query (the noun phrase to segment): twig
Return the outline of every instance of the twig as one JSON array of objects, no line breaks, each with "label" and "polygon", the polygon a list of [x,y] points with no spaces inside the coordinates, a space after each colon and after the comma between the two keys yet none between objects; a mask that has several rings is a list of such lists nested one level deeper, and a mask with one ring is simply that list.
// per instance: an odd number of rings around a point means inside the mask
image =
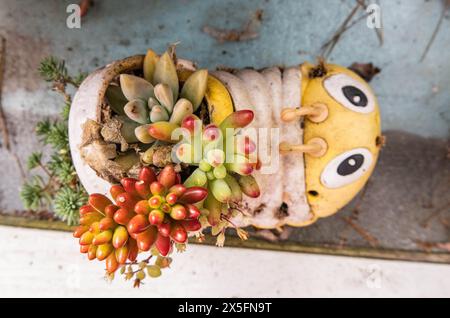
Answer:
[{"label": "twig", "polygon": [[228,217],[222,214],[221,214],[220,218],[226,221],[233,227],[236,229],[239,227],[231,221]]},{"label": "twig", "polygon": [[439,220],[442,225],[447,228],[450,228],[450,223],[448,219],[441,217]]},{"label": "twig", "polygon": [[352,213],[354,216],[358,215],[359,211],[364,199],[367,192],[367,190],[369,186],[369,181],[368,181],[363,188],[359,197],[356,204],[355,205],[354,210],[353,208]]},{"label": "twig", "polygon": [[361,6],[359,2],[358,2],[354,8],[352,10],[330,40],[325,43],[322,47],[322,52],[321,56],[325,58],[327,58],[331,53],[338,42],[341,36],[345,31],[345,29],[351,20],[360,8]]},{"label": "twig", "polygon": [[373,236],[369,233],[362,227],[358,224],[353,221],[352,221],[350,217],[342,217],[342,219],[354,229],[357,233],[361,235],[361,237],[365,239],[371,246],[375,248],[376,247],[379,245],[379,241]]},{"label": "twig", "polygon": [[203,32],[207,34],[216,39],[219,43],[228,42],[233,42],[246,41],[254,39],[258,37],[259,35],[256,29],[259,27],[262,20],[263,10],[259,9],[253,15],[245,24],[241,29],[221,29],[206,25],[202,29]]},{"label": "twig", "polygon": [[450,252],[450,242],[431,242],[421,241],[417,240],[419,241],[415,241],[416,245],[427,252],[431,252],[434,249],[438,249]]},{"label": "twig", "polygon": [[[150,256],[145,259],[144,259],[140,261],[134,260],[136,261],[131,262],[127,262],[122,265],[124,266],[130,266],[137,265],[142,262],[144,262],[148,264],[151,259],[152,259],[153,255],[150,255]],[[139,270],[134,271],[136,272],[132,272],[135,273],[139,271]]]},{"label": "twig", "polygon": [[425,58],[435,39],[439,31],[447,11],[450,7],[450,0],[445,0],[444,8],[443,9],[437,24],[427,45],[421,57],[420,62],[422,62]]},{"label": "twig", "polygon": [[62,82],[55,82],[53,85],[52,89],[62,95],[66,103],[70,104],[71,102],[71,96],[67,93],[66,88],[67,82],[75,87],[77,87],[70,78],[69,78]]},{"label": "twig", "polygon": [[5,147],[7,151],[10,151],[10,140],[6,117],[4,113],[1,101],[2,99],[3,78],[5,70],[4,70],[6,63],[5,64],[6,54],[6,40],[4,37],[0,36],[0,126],[2,133],[4,147]]},{"label": "twig", "polygon": [[[328,58],[331,54],[343,34],[361,21],[369,16],[372,12],[367,12],[362,15],[352,22],[351,22],[353,18],[360,8],[367,10],[367,5],[364,0],[356,0],[356,5],[349,14],[332,37],[326,42],[322,45],[321,50],[321,54],[324,58]],[[381,46],[384,41],[383,29],[381,25],[381,28],[374,28]]]},{"label": "twig", "polygon": [[339,33],[335,33],[335,35],[329,40],[324,44],[322,46],[323,49],[328,46],[334,41],[336,41],[336,38],[341,36],[344,33],[369,15],[369,13],[365,13],[365,14],[359,17],[354,21],[348,25],[345,26]]},{"label": "twig", "polygon": [[6,59],[6,39],[2,36],[0,36],[0,127],[2,135],[3,143],[5,148],[14,158],[19,168],[20,173],[23,180],[25,180],[26,176],[25,172],[18,156],[16,153],[11,151],[10,137],[7,122],[6,116],[3,110],[2,101],[2,95],[3,81],[6,65],[5,61]]},{"label": "twig", "polygon": [[44,165],[40,162],[39,161],[39,166],[45,173],[49,178],[53,177],[53,176]]},{"label": "twig", "polygon": [[447,203],[442,206],[441,206],[434,211],[426,218],[421,222],[421,226],[424,228],[427,228],[429,224],[429,223],[433,218],[437,216],[447,208],[449,208],[450,206],[450,202],[447,202]]},{"label": "twig", "polygon": [[[357,220],[358,215],[362,204],[368,189],[369,185],[369,181],[368,181],[362,190],[360,196],[359,196],[355,205],[351,212],[351,215],[347,218],[350,220]],[[348,239],[347,238],[348,227],[341,232],[339,246],[340,248],[344,247]]]},{"label": "twig", "polygon": [[[377,36],[380,43],[380,46],[383,45],[384,41],[383,24],[383,22],[381,16],[380,17],[380,28],[375,28],[375,31]],[[365,9],[363,10],[367,10],[367,5],[364,0],[357,0],[357,2]],[[379,1],[377,0],[377,4]],[[370,13],[367,14],[370,15]]]},{"label": "twig", "polygon": [[26,180],[26,175],[25,170],[21,162],[19,157],[15,152],[11,152],[11,153],[15,160],[19,168],[19,171],[21,175],[22,180]]}]

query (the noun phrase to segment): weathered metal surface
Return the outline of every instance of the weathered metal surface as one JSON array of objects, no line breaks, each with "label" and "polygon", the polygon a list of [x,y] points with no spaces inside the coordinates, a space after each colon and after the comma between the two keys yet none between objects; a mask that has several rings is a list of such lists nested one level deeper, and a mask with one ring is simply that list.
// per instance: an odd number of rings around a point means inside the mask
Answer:
[{"label": "weathered metal surface", "polygon": [[[162,52],[169,42],[181,41],[177,54],[211,69],[221,65],[237,67],[252,66],[256,68],[278,64],[295,65],[306,60],[313,61],[319,52],[322,44],[329,39],[355,5],[355,1],[222,1],[218,0],[202,1],[97,1],[82,22],[81,29],[67,29],[66,24],[66,7],[69,1],[0,0],[0,35],[6,38],[6,66],[2,100],[11,139],[11,151],[16,153],[23,165],[28,154],[39,147],[33,132],[35,123],[43,117],[56,115],[64,101],[49,91],[36,72],[40,60],[50,54],[66,59],[70,68],[74,70],[90,71],[115,59],[144,52],[149,47]],[[321,220],[313,226],[292,232],[288,241],[315,246],[345,246],[371,249],[371,244],[383,249],[415,251],[421,248],[420,241],[444,242],[449,240],[448,220],[450,216],[449,201],[450,163],[447,156],[450,116],[450,37],[448,16],[445,20],[424,62],[419,61],[436,24],[443,6],[441,1],[382,1],[384,44],[380,47],[374,31],[368,28],[363,20],[343,35],[330,57],[330,61],[345,65],[355,62],[372,62],[383,70],[371,83],[379,98],[383,129],[387,137],[387,144],[364,198],[359,205],[356,222],[377,240],[370,243],[359,234],[342,218],[351,215],[352,204],[335,216]],[[22,209],[18,194],[22,179],[14,154],[6,150],[2,141],[0,152],[0,172],[5,181],[0,184],[0,210],[7,213]],[[258,38],[245,42],[220,43],[201,31],[205,25],[221,28],[239,28],[258,8],[264,11]],[[439,215],[431,219],[427,227],[422,224],[425,219],[440,209]]]}]

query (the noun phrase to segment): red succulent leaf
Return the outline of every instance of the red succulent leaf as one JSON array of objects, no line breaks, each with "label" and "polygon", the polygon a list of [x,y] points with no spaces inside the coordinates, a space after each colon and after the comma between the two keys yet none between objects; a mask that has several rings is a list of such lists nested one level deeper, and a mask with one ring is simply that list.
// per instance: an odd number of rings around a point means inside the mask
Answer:
[{"label": "red succulent leaf", "polygon": [[122,226],[118,226],[115,230],[112,238],[112,242],[113,246],[117,249],[123,247],[127,242],[129,238],[129,234],[127,231],[126,227]]},{"label": "red succulent leaf", "polygon": [[138,242],[134,239],[129,239],[128,243],[127,243],[129,251],[128,255],[128,259],[132,262],[133,262],[136,260],[139,250],[137,243]]},{"label": "red succulent leaf", "polygon": [[149,228],[150,225],[146,216],[141,214],[137,214],[129,221],[127,225],[127,229],[130,234],[138,234],[145,231],[145,230]]},{"label": "red succulent leaf", "polygon": [[135,189],[138,194],[142,199],[147,199],[150,195],[151,197],[150,187],[150,183],[146,181],[140,180],[135,183]]},{"label": "red succulent leaf", "polygon": [[119,266],[115,253],[113,251],[106,259],[106,271],[111,274],[115,272]]},{"label": "red succulent leaf", "polygon": [[174,224],[172,227],[170,234],[170,236],[175,242],[180,243],[185,243],[187,239],[187,233],[184,227],[180,224]]},{"label": "red succulent leaf", "polygon": [[148,217],[150,224],[155,225],[160,225],[164,220],[164,213],[160,210],[156,209],[151,211]]},{"label": "red succulent leaf", "polygon": [[185,230],[189,232],[193,232],[197,231],[201,229],[201,223],[196,219],[192,219],[194,220],[185,220],[181,221],[181,225],[183,226]]},{"label": "red succulent leaf", "polygon": [[111,229],[115,226],[115,223],[112,217],[106,217],[102,219],[101,219],[99,223],[99,228],[101,231],[105,231]]},{"label": "red succulent leaf", "polygon": [[169,205],[174,205],[177,201],[178,200],[178,196],[174,193],[170,193],[168,194],[167,194],[165,199],[167,203],[171,204]]},{"label": "red succulent leaf", "polygon": [[89,247],[87,254],[89,260],[93,260],[96,259],[97,246],[93,245],[91,245],[86,247]]},{"label": "red succulent leaf", "polygon": [[183,205],[179,204],[177,204],[173,206],[170,212],[170,215],[172,219],[177,220],[182,220],[186,218],[187,217],[187,213],[186,209]]},{"label": "red succulent leaf", "polygon": [[156,227],[152,226],[148,228],[148,229],[141,233],[137,235],[137,239],[136,239],[139,250],[144,251],[149,251],[151,247],[155,241],[157,236],[157,231]]},{"label": "red succulent leaf", "polygon": [[158,230],[160,234],[161,235],[165,237],[169,237],[171,228],[171,224],[168,222],[164,223],[163,223],[158,226]]},{"label": "red succulent leaf", "polygon": [[120,185],[112,185],[110,189],[110,193],[112,198],[116,201],[117,196],[121,193],[124,193],[125,191],[125,189]]},{"label": "red succulent leaf", "polygon": [[111,204],[106,207],[105,208],[105,216],[108,217],[113,218],[113,217],[115,213],[119,208],[119,207],[113,204]]},{"label": "red succulent leaf", "polygon": [[134,208],[134,211],[138,214],[148,215],[150,213],[151,209],[148,200],[142,200],[137,202]]},{"label": "red succulent leaf", "polygon": [[202,187],[189,187],[185,192],[179,199],[178,202],[189,204],[191,204],[196,203],[205,199],[208,193],[207,189],[206,189]]},{"label": "red succulent leaf", "polygon": [[156,181],[156,175],[153,169],[149,167],[144,167],[140,170],[139,174],[138,179],[147,183],[147,184],[151,184],[152,182]]},{"label": "red succulent leaf", "polygon": [[89,196],[88,203],[96,210],[101,213],[104,213],[105,207],[113,203],[105,196],[101,194],[97,193],[94,193]]},{"label": "red succulent leaf", "polygon": [[187,212],[187,219],[198,219],[201,214],[201,212],[195,205],[191,204],[185,204],[185,205]]},{"label": "red succulent leaf", "polygon": [[132,218],[135,214],[134,212],[121,208],[116,211],[113,218],[115,222],[121,225],[127,225],[128,223]]},{"label": "red succulent leaf", "polygon": [[124,264],[126,261],[128,257],[129,253],[129,249],[127,245],[123,246],[119,248],[116,248],[115,254],[116,258],[119,263],[120,264]]},{"label": "red succulent leaf", "polygon": [[126,209],[133,212],[135,204],[137,203],[137,199],[129,193],[125,192],[120,194],[119,194],[116,199],[116,204],[120,207]]},{"label": "red succulent leaf", "polygon": [[80,216],[83,216],[87,214],[88,213],[96,211],[92,206],[88,204],[89,205],[85,205],[81,207],[80,206],[79,212]]},{"label": "red succulent leaf", "polygon": [[177,195],[179,198],[187,189],[183,184],[179,183],[180,184],[176,184],[169,189],[169,193],[173,193]]},{"label": "red succulent leaf", "polygon": [[167,256],[170,250],[171,246],[171,242],[169,237],[166,237],[160,234],[158,234],[157,239],[155,243],[156,247],[162,256]]},{"label": "red succulent leaf", "polygon": [[196,127],[197,124],[201,125],[201,123],[200,119],[195,115],[191,114],[192,115],[185,116],[182,121],[181,123],[181,127],[188,130],[189,131],[191,135],[195,133],[196,129],[200,130],[201,128],[201,126],[200,127]]},{"label": "red succulent leaf", "polygon": [[126,192],[136,197],[140,195],[138,193],[136,190],[135,185],[138,180],[133,178],[122,178],[121,181],[121,183]]},{"label": "red succulent leaf", "polygon": [[76,238],[80,238],[82,234],[83,234],[89,230],[89,227],[87,226],[83,226],[81,225],[76,227],[73,233],[73,237]]},{"label": "red succulent leaf", "polygon": [[176,183],[177,175],[176,173],[173,165],[166,165],[161,171],[158,176],[158,180],[167,190],[171,187]]},{"label": "red succulent leaf", "polygon": [[156,181],[150,184],[150,189],[152,194],[155,195],[160,195],[164,193],[166,189],[165,188],[160,182]]},{"label": "red succulent leaf", "polygon": [[88,253],[90,246],[91,245],[80,245],[80,253],[84,253],[82,254]]}]

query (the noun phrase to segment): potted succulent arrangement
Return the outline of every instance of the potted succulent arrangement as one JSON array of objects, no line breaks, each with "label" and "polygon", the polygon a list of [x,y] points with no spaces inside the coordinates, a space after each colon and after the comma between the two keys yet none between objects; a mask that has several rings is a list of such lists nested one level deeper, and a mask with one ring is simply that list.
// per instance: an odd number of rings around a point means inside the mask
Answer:
[{"label": "potted succulent arrangement", "polygon": [[171,47],[160,56],[150,49],[146,53],[116,61],[90,74],[79,87],[72,103],[69,119],[69,139],[72,158],[79,179],[89,195],[87,204],[80,208],[80,221],[73,234],[80,242],[80,251],[91,259],[106,260],[106,272],[111,276],[118,270],[138,286],[146,276],[157,277],[171,262],[170,254],[173,249],[184,250],[188,236],[203,237],[202,231],[209,228],[217,238],[217,245],[224,245],[226,228],[234,228],[240,238],[247,239],[247,232],[241,228],[251,225],[261,228],[279,228],[284,225],[305,226],[334,213],[356,195],[365,183],[374,168],[380,146],[380,128],[377,102],[367,83],[349,69],[320,62],[317,66],[308,63],[289,68],[272,67],[263,70],[243,69],[227,69],[210,72],[176,56],[175,47]]}]

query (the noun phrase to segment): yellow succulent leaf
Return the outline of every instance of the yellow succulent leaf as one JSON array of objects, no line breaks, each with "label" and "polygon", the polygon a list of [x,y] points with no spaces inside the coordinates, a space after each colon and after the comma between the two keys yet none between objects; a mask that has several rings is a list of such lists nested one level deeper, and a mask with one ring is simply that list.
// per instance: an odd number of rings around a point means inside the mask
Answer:
[{"label": "yellow succulent leaf", "polygon": [[208,105],[208,109],[210,117],[212,123],[218,125],[229,115],[234,111],[233,103],[230,95],[228,91],[224,85],[216,78],[210,75],[208,75],[207,87],[205,97]]}]

